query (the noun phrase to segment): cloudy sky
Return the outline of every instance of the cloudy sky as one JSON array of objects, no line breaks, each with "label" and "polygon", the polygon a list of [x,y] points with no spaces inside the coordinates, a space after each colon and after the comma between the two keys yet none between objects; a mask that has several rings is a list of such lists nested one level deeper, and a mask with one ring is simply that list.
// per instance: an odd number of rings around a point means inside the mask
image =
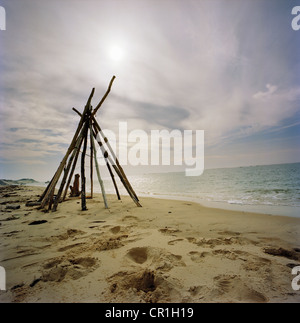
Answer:
[{"label": "cloudy sky", "polygon": [[78,123],[79,117],[72,111],[72,106],[82,111],[92,88],[96,89],[93,106],[100,101],[112,76],[116,76],[111,92],[96,117],[103,129],[118,130],[119,121],[128,121],[128,129],[142,129],[148,133],[153,129],[205,130],[205,168],[223,167],[292,162],[300,162],[299,142],[300,138],[300,32],[292,29],[292,9],[298,2],[294,0],[82,0],[1,0],[0,5],[6,9],[6,30],[0,32],[0,178],[13,178],[30,177],[39,180],[47,180],[51,178],[68,147]]}]

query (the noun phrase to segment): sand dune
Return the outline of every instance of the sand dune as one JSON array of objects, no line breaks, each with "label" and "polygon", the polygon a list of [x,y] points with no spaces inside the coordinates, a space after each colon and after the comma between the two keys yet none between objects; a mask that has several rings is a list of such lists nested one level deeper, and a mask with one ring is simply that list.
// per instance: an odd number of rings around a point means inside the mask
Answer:
[{"label": "sand dune", "polygon": [[[34,200],[42,192],[42,188],[24,187],[2,188],[0,203],[0,265],[5,268],[7,278],[6,291],[0,291],[0,302],[268,302],[300,302],[300,292],[292,290],[291,283],[292,279],[291,268],[300,264],[300,219],[207,208],[191,202],[145,198],[141,198],[142,208],[137,208],[130,198],[124,196],[121,202],[114,196],[109,196],[110,209],[104,209],[100,194],[87,202],[88,211],[81,211],[79,199],[73,198],[59,205],[57,213],[46,213],[24,205],[29,200]],[[11,204],[21,208],[7,208]]]}]

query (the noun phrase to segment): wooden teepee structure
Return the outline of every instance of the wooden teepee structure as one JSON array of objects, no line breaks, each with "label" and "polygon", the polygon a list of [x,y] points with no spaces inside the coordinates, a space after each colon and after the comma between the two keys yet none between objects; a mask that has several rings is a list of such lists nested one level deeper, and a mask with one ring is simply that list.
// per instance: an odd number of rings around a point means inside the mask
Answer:
[{"label": "wooden teepee structure", "polygon": [[[138,198],[127,178],[108,140],[103,133],[95,117],[97,112],[108,95],[111,89],[115,76],[113,76],[109,84],[107,91],[97,106],[93,109],[91,105],[91,101],[93,97],[95,89],[93,88],[85,106],[83,113],[81,113],[74,108],[72,109],[79,114],[80,120],[74,136],[68,149],[56,172],[43,193],[39,199],[40,207],[45,209],[48,205],[48,210],[56,211],[59,203],[65,200],[78,160],[81,151],[81,206],[82,210],[87,210],[86,203],[86,184],[85,163],[88,139],[90,142],[90,168],[91,190],[91,198],[93,195],[93,163],[95,163],[98,178],[101,189],[105,207],[108,208],[103,182],[100,175],[96,153],[95,140],[99,145],[115,188],[118,199],[121,199],[114,176],[113,171],[117,174],[128,193],[137,206],[141,206]],[[61,178],[59,189],[55,195],[55,188],[60,178]]]}]

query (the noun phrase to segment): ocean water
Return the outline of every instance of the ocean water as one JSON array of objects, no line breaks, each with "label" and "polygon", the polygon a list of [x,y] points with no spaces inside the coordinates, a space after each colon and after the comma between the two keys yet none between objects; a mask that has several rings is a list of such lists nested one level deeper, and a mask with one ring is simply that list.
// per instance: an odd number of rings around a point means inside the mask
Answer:
[{"label": "ocean water", "polygon": [[[195,177],[186,177],[184,172],[170,173],[160,173],[127,176],[136,193],[140,197],[148,196],[159,198],[177,199],[189,201],[197,202],[203,205],[212,207],[277,215],[300,217],[300,163],[271,165],[232,168],[214,169],[205,170],[201,176]],[[110,177],[103,177],[106,193],[111,194],[116,194]],[[116,174],[115,176],[120,194],[128,194]],[[100,193],[101,191],[99,183],[94,178],[94,192]],[[87,195],[89,192],[89,180],[87,177]]]},{"label": "ocean water", "polygon": [[[213,169],[205,170],[201,176],[195,177],[186,177],[184,172],[172,173],[146,174],[142,175],[128,176],[130,182],[138,196],[147,196],[188,200],[198,202],[204,205],[222,208],[233,209],[280,215],[284,215],[300,217],[300,163],[289,164],[271,165],[231,168]],[[104,180],[107,193],[114,193],[114,189],[109,178]],[[100,192],[99,184],[95,183],[94,186],[96,191]],[[119,184],[120,191],[125,194],[127,193]]]}]

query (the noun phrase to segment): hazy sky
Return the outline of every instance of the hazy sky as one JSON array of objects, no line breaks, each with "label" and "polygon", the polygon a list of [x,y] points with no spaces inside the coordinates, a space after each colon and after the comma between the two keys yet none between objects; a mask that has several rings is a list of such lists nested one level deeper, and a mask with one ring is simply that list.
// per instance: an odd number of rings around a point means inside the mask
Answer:
[{"label": "hazy sky", "polygon": [[294,31],[291,26],[293,17],[291,11],[300,1],[290,0],[77,0],[1,0],[0,5],[6,9],[6,31],[0,31],[0,118],[1,122],[0,159],[0,178],[13,178],[30,177],[40,180],[51,179],[69,145],[79,120],[72,107],[82,111],[92,88],[96,88],[93,105],[97,104],[102,97],[112,76],[117,75],[111,93],[96,117],[103,128],[117,130],[119,121],[128,121],[128,129],[142,129],[148,132],[153,129],[205,130],[205,168],[292,162],[300,162],[299,142],[300,138],[300,31]]}]

